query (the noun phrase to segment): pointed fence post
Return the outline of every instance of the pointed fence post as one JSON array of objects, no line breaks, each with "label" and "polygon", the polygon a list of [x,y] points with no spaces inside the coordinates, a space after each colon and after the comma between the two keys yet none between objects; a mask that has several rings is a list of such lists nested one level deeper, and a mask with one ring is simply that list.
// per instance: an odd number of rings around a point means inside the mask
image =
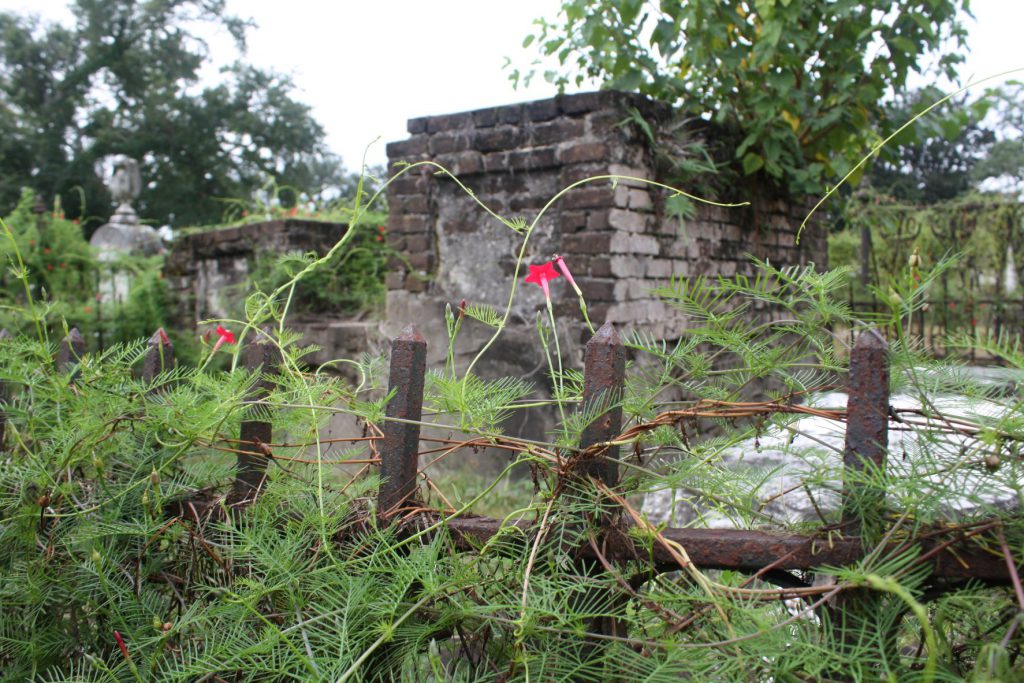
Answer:
[{"label": "pointed fence post", "polygon": [[860,334],[851,352],[849,378],[849,391],[844,458],[844,478],[842,508],[842,522],[845,535],[859,535],[869,542],[877,532],[877,520],[865,519],[862,511],[881,512],[886,491],[865,487],[862,474],[870,467],[884,473],[888,443],[889,387],[888,344],[875,329],[868,329]]},{"label": "pointed fence post", "polygon": [[158,375],[175,367],[175,361],[173,344],[162,326],[149,340],[147,344],[147,349],[143,359],[142,372],[142,379],[148,382],[153,381]]},{"label": "pointed fence post", "polygon": [[[272,442],[272,426],[270,421],[250,420],[242,421],[240,429],[236,469],[236,477],[229,500],[234,504],[252,502],[258,495],[265,481],[268,459],[273,457],[268,444]],[[250,400],[259,401],[266,397],[275,384],[269,376],[277,372],[277,366],[281,361],[279,350],[271,340],[269,328],[256,333],[256,338],[249,342],[243,351],[243,366],[247,369],[261,374],[250,395]],[[250,414],[255,409],[249,407]]]},{"label": "pointed fence post", "polygon": [[[625,366],[625,349],[616,330],[611,323],[606,322],[586,345],[583,402],[584,409],[602,402],[615,403],[615,407],[599,416],[584,429],[580,441],[580,448],[584,449],[595,444],[610,441],[622,432],[622,407],[619,403],[624,388]],[[583,472],[600,480],[608,486],[614,486],[618,481],[618,445],[607,448],[603,458],[591,460],[583,465]]]},{"label": "pointed fence post", "polygon": [[[844,477],[841,506],[841,518],[843,535],[860,537],[861,554],[881,540],[885,497],[885,490],[865,482],[865,471],[884,472],[888,444],[889,386],[888,345],[875,329],[861,331],[851,352],[848,385],[847,423],[844,456]],[[876,618],[880,608],[878,595],[863,589],[854,589],[838,595],[828,610],[837,643],[841,649],[848,648],[853,652],[864,635],[878,629]],[[883,648],[894,657],[899,655],[894,630],[882,637]],[[837,677],[843,678],[841,672],[836,672]]]},{"label": "pointed fence post", "polygon": [[[0,380],[0,452],[3,452],[5,443],[7,419],[7,403],[10,398],[9,384],[5,381]],[[12,335],[4,328],[0,330],[0,344],[3,344],[9,340]]]},{"label": "pointed fence post", "polygon": [[65,338],[61,341],[56,358],[56,365],[58,372],[63,373],[73,372],[72,380],[77,377],[77,367],[80,360],[86,351],[86,342],[77,327],[72,327]]},{"label": "pointed fence post", "polygon": [[[589,423],[582,432],[579,445],[581,449],[612,440],[622,432],[622,408],[620,402],[623,394],[625,378],[625,349],[617,332],[611,323],[606,322],[585,345],[583,409],[588,411],[593,406],[605,404],[614,406]],[[611,488],[618,483],[618,468],[619,446],[606,447],[602,458],[595,458],[581,463],[581,474],[595,478]],[[590,624],[590,631],[603,635],[625,637],[627,630],[625,623],[613,615],[625,610],[625,600],[614,599],[608,609],[609,615],[596,618]],[[594,560],[583,561],[584,571],[601,570]],[[600,524],[605,525],[609,522],[607,515],[601,515]],[[590,646],[595,652],[599,646],[595,643]],[[589,597],[585,602],[589,604],[595,604]]]},{"label": "pointed fence post", "polygon": [[418,423],[421,419],[426,365],[427,343],[413,325],[408,325],[392,343],[388,392],[395,391],[386,408],[387,421],[383,424],[383,438],[379,449],[381,482],[378,497],[378,517],[383,521],[388,520],[415,498],[420,428]]}]

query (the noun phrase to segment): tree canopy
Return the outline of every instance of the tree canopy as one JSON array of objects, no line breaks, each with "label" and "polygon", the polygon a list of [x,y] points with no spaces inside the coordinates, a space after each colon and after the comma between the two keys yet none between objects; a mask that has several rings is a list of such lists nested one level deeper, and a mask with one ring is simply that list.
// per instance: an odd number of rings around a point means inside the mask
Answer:
[{"label": "tree canopy", "polygon": [[[881,150],[878,160],[870,167],[869,176],[872,187],[899,201],[921,204],[930,204],[952,199],[972,189],[981,169],[979,165],[987,159],[996,140],[995,132],[983,122],[990,108],[988,99],[984,98],[970,102],[962,97],[945,102],[894,138],[890,144]],[[885,106],[882,113],[883,120],[900,124],[909,120],[944,96],[937,88],[930,87],[903,94]]]},{"label": "tree canopy", "polygon": [[[903,92],[910,74],[934,67],[951,78],[963,56],[955,53],[936,54],[943,48],[963,48],[966,35],[961,12],[969,10],[969,0],[804,0],[693,0],[652,3],[641,0],[564,0],[557,21],[538,20],[539,30],[525,42],[538,41],[542,52],[558,59],[564,70],[545,75],[560,86],[595,77],[611,88],[639,91],[708,119],[736,135],[735,165],[744,175],[763,173],[790,191],[820,193],[829,181],[848,172],[879,138],[871,123],[881,115],[886,94]],[[513,72],[514,81],[525,74]]]},{"label": "tree canopy", "polygon": [[293,99],[293,83],[286,77],[239,62],[221,69],[221,83],[201,85],[199,72],[209,58],[209,49],[200,36],[203,24],[227,31],[243,54],[249,22],[225,13],[225,0],[74,0],[70,6],[75,19],[73,27],[43,22],[35,17],[0,12],[0,207],[12,208],[27,185],[49,201],[59,194],[70,217],[89,218],[93,228],[109,213],[109,198],[96,164],[110,155],[125,154],[143,162],[144,188],[136,206],[142,218],[178,226],[219,221],[224,199],[245,197],[272,177],[278,184],[314,189],[341,179],[341,162],[325,148],[323,127],[312,117],[309,107]]}]

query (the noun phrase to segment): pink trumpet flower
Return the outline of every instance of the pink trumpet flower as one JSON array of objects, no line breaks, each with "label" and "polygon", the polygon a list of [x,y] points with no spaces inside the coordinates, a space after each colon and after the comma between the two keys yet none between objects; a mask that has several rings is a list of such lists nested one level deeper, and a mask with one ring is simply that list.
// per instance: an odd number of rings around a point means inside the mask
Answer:
[{"label": "pink trumpet flower", "polygon": [[570,284],[579,297],[583,297],[582,292],[576,283],[567,265],[562,257],[556,254],[554,257],[554,261],[561,272]]}]

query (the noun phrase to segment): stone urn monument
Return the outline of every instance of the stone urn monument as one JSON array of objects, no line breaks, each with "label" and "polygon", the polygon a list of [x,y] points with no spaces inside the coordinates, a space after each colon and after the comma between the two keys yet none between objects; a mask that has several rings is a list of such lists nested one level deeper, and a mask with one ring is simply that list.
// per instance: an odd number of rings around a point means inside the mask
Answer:
[{"label": "stone urn monument", "polygon": [[116,262],[120,257],[127,255],[150,256],[164,252],[164,246],[157,232],[151,227],[140,223],[139,218],[130,203],[139,196],[141,189],[141,178],[138,161],[122,156],[115,160],[113,173],[107,184],[117,208],[111,218],[93,234],[89,244],[97,250],[99,261],[107,267],[101,278],[100,293],[104,301],[123,301],[130,288],[130,275],[117,269]]}]

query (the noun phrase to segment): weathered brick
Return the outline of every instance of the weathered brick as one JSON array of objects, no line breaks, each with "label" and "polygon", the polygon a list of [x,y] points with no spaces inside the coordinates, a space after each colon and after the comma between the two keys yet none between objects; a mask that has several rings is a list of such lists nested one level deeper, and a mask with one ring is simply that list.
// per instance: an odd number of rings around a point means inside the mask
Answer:
[{"label": "weathered brick", "polygon": [[610,206],[613,200],[613,192],[610,187],[604,186],[584,186],[573,189],[563,196],[560,201],[562,209],[570,209],[604,207]]},{"label": "weathered brick", "polygon": [[394,195],[412,195],[425,192],[428,185],[428,177],[423,175],[419,175],[407,173],[406,174],[394,180],[389,187],[389,196]]},{"label": "weathered brick", "polygon": [[543,147],[524,150],[513,151],[508,154],[507,163],[508,167],[513,170],[535,170],[549,168],[558,165],[556,158],[555,149],[551,147]]},{"label": "weathered brick", "polygon": [[410,234],[405,240],[405,248],[408,252],[413,253],[424,251],[430,248],[431,239],[429,234]]},{"label": "weathered brick", "polygon": [[672,277],[689,277],[691,274],[691,265],[689,261],[685,260],[672,260]]},{"label": "weathered brick", "polygon": [[518,194],[512,197],[508,201],[508,209],[514,212],[520,212],[541,209],[549,200],[549,198],[539,194],[533,193],[527,193],[523,194]]},{"label": "weathered brick", "polygon": [[668,259],[661,259],[654,258],[645,260],[644,267],[645,275],[650,278],[668,278],[672,276],[672,272],[673,262]]},{"label": "weathered brick", "polygon": [[417,213],[427,213],[428,209],[428,201],[426,195],[403,195],[390,198],[388,202],[390,212],[394,214]]},{"label": "weathered brick", "polygon": [[612,233],[601,233],[595,234],[585,232],[569,235],[562,235],[562,253],[566,255],[575,253],[588,254],[603,254],[609,251],[612,239]]},{"label": "weathered brick", "polygon": [[637,256],[613,256],[609,258],[609,266],[611,274],[616,277],[635,278],[644,276],[645,268],[644,259]]},{"label": "weathered brick", "polygon": [[610,242],[609,249],[610,253],[624,253],[647,254],[655,255],[659,253],[659,245],[656,239],[652,236],[630,233],[623,233],[612,233],[612,238]]},{"label": "weathered brick", "polygon": [[386,153],[389,159],[401,159],[410,157],[423,155],[428,152],[428,136],[415,136],[407,140],[392,142],[386,145]]},{"label": "weathered brick", "polygon": [[634,301],[649,298],[649,291],[653,284],[643,278],[629,278],[625,279],[614,279],[613,299],[619,301],[627,300]]},{"label": "weathered brick", "polygon": [[450,167],[453,173],[457,176],[471,175],[480,173],[484,171],[483,155],[475,151],[467,151],[456,155],[455,159]]},{"label": "weathered brick", "polygon": [[577,283],[583,293],[584,298],[588,301],[613,301],[616,284],[616,280],[612,279],[598,279],[587,277],[578,277]]},{"label": "weathered brick", "polygon": [[470,145],[469,136],[465,133],[447,133],[431,136],[429,139],[429,150],[431,154],[448,154],[463,151],[469,149]]},{"label": "weathered brick", "polygon": [[601,110],[587,114],[585,118],[585,126],[589,134],[604,137],[613,134],[620,139],[630,137],[632,128],[629,124],[623,124],[626,112],[610,110]]},{"label": "weathered brick", "polygon": [[599,257],[590,258],[589,269],[589,274],[595,277],[609,277],[613,275],[611,265],[611,258],[604,256]]},{"label": "weathered brick", "polygon": [[560,148],[558,152],[558,158],[561,163],[568,164],[606,160],[608,153],[608,148],[606,144],[602,142],[575,142]]},{"label": "weathered brick", "polygon": [[524,118],[523,105],[518,104],[501,107],[498,110],[498,119],[500,123],[511,125],[517,125],[521,124]]},{"label": "weathered brick", "polygon": [[600,163],[588,163],[567,166],[561,170],[560,185],[564,187],[585,179],[591,177],[602,175],[606,175],[607,165]]},{"label": "weathered brick", "polygon": [[560,111],[567,114],[581,114],[601,108],[614,105],[614,97],[611,97],[608,91],[595,92],[566,95],[560,95],[555,98],[556,103]]},{"label": "weathered brick", "polygon": [[433,252],[424,251],[408,254],[409,265],[413,268],[420,271],[429,271],[433,269],[435,260]]},{"label": "weathered brick", "polygon": [[405,273],[402,271],[390,270],[385,277],[386,285],[389,290],[397,290],[403,288],[405,279]]},{"label": "weathered brick", "polygon": [[624,176],[618,180],[619,184],[625,185],[629,187],[643,188],[649,186],[644,183],[633,178],[644,179],[648,179],[652,176],[648,170],[638,167],[628,166],[623,164],[615,163],[608,166],[608,173],[611,175]]},{"label": "weathered brick", "polygon": [[492,127],[498,123],[498,113],[500,107],[489,108],[473,111],[472,116],[474,125],[479,128]]},{"label": "weathered brick", "polygon": [[610,210],[608,218],[609,225],[614,229],[637,233],[644,232],[647,220],[647,216],[643,214],[631,211],[616,208]]},{"label": "weathered brick", "polygon": [[609,223],[609,209],[591,209],[587,214],[587,229],[591,231],[603,231],[612,229]]},{"label": "weathered brick", "polygon": [[426,127],[427,132],[432,134],[471,126],[473,121],[471,112],[462,112],[457,113],[428,117]]},{"label": "weathered brick", "polygon": [[497,128],[480,130],[476,131],[472,143],[474,149],[483,152],[489,152],[512,149],[518,146],[524,140],[524,132],[519,128],[508,126],[503,126]]},{"label": "weathered brick", "polygon": [[559,107],[554,99],[549,98],[528,103],[524,106],[524,118],[529,121],[546,121],[559,115]]},{"label": "weathered brick", "polygon": [[562,231],[568,233],[576,232],[586,227],[587,223],[587,214],[581,211],[561,211],[559,218],[559,224]]},{"label": "weathered brick", "polygon": [[397,233],[408,233],[425,232],[429,230],[430,226],[430,219],[427,215],[421,214],[393,214],[389,215],[388,230]]},{"label": "weathered brick", "polygon": [[653,210],[653,202],[649,192],[641,189],[631,188],[628,194],[628,206],[634,210],[649,211]]},{"label": "weathered brick", "polygon": [[508,152],[496,152],[491,154],[482,155],[484,171],[488,173],[498,173],[507,170],[507,165]]},{"label": "weathered brick", "polygon": [[412,293],[420,293],[426,291],[428,282],[425,278],[417,274],[409,273],[405,279],[403,289],[404,289]]},{"label": "weathered brick", "polygon": [[578,119],[561,118],[549,122],[536,125],[531,132],[531,140],[538,145],[544,145],[567,142],[581,137],[584,130],[583,122]]},{"label": "weathered brick", "polygon": [[629,188],[620,184],[614,184],[614,198],[613,203],[615,207],[623,208],[623,209],[628,207],[629,192]]},{"label": "weathered brick", "polygon": [[417,117],[419,118],[407,119],[407,133],[414,135],[425,133],[427,129],[427,122],[430,117]]}]

